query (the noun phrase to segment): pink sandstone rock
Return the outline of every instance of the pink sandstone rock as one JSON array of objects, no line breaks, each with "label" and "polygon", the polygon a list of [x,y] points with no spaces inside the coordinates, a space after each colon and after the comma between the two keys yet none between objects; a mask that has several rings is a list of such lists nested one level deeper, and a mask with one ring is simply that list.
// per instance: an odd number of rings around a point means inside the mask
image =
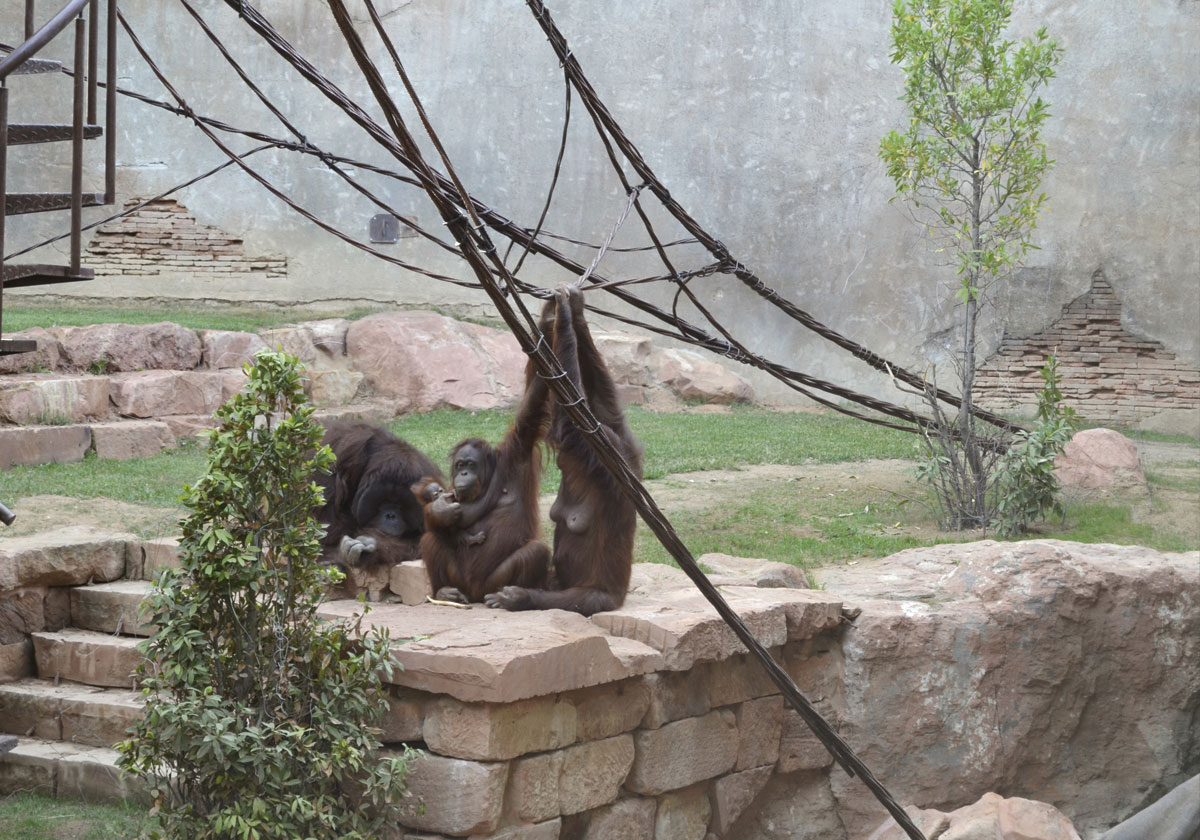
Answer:
[{"label": "pink sandstone rock", "polygon": [[53,331],[62,343],[64,364],[75,370],[86,370],[96,363],[107,363],[109,371],[164,370],[192,370],[200,364],[202,356],[201,341],[195,331],[170,322],[145,325],[104,324],[75,327],[59,327]]},{"label": "pink sandstone rock", "polygon": [[750,385],[734,372],[698,353],[692,351],[671,349],[659,351],[661,360],[658,364],[657,375],[658,381],[670,388],[676,395],[685,400],[700,400],[711,403],[753,402],[754,392]]},{"label": "pink sandstone rock", "polygon": [[166,415],[185,415],[210,414],[220,407],[223,400],[223,372],[180,371],[176,370],[147,370],[137,372],[116,374],[111,379],[111,399],[117,413],[126,417],[150,418]]},{"label": "pink sandstone rock", "polygon": [[19,424],[59,423],[63,421],[80,422],[104,418],[110,414],[109,396],[110,390],[108,377],[83,375],[32,374],[0,380],[0,422]]},{"label": "pink sandstone rock", "polygon": [[[1008,543],[982,542],[908,550],[876,563],[823,576],[829,594],[842,596],[863,611],[842,637],[845,697],[839,702],[840,732],[899,800],[944,810],[972,801],[994,788],[1063,808],[1081,831],[1092,831],[1143,806],[1147,779],[1169,785],[1183,780],[1195,748],[1177,734],[1187,728],[1200,691],[1200,554],[1169,555],[1134,546],[1086,545],[1049,540]],[[830,776],[850,836],[866,834],[886,816],[857,783],[836,772]]]},{"label": "pink sandstone rock", "polygon": [[1144,487],[1146,482],[1136,445],[1118,432],[1102,428],[1081,431],[1072,438],[1055,462],[1055,474],[1062,488],[1095,489],[1109,489],[1121,486]]},{"label": "pink sandstone rock", "polygon": [[16,465],[33,465],[51,463],[68,463],[82,461],[91,446],[91,428],[82,424],[65,426],[13,427],[0,427],[0,470]]},{"label": "pink sandstone rock", "polygon": [[176,447],[176,439],[167,423],[154,420],[131,420],[118,422],[92,424],[93,447],[98,458],[123,460],[148,457]]},{"label": "pink sandstone rock", "polygon": [[[367,383],[380,395],[399,400],[401,411],[427,411],[441,406],[475,410],[509,406],[517,401],[523,388],[524,361],[514,339],[478,326],[464,324],[431,312],[415,311],[372,315],[351,324],[347,332],[347,352],[354,368],[365,375]],[[506,343],[514,349],[506,352],[500,349]]]},{"label": "pink sandstone rock", "polygon": [[255,354],[269,345],[258,335],[253,333],[223,330],[199,330],[199,335],[202,345],[203,367],[211,369],[240,368],[244,365],[252,362]]},{"label": "pink sandstone rock", "polygon": [[7,339],[21,340],[36,340],[37,350],[30,352],[4,356],[0,356],[0,374],[20,374],[58,370],[61,362],[61,345],[57,338],[49,331],[40,327],[34,327],[29,329],[16,332],[6,332],[3,336]]},{"label": "pink sandstone rock", "polygon": [[[917,825],[928,837],[936,837],[940,840],[1044,840],[1081,840],[1070,820],[1053,806],[1045,803],[1017,797],[1005,798],[989,791],[977,802],[946,814],[934,810],[906,809]],[[896,824],[894,818],[889,820],[867,836],[864,840],[905,840],[909,836]]]}]

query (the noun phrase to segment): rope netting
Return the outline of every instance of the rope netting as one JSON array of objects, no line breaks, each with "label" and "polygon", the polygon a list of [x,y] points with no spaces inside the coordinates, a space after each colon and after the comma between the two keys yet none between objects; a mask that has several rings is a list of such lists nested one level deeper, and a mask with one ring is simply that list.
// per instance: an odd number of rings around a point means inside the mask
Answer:
[{"label": "rope netting", "polygon": [[[383,48],[438,162],[428,160],[342,0],[327,0],[330,11],[383,119],[382,123],[293,46],[257,8],[244,0],[224,0],[242,23],[394,161],[391,167],[365,162],[321,148],[265,92],[189,0],[177,1],[258,102],[284,127],[285,138],[234,125],[195,112],[123,15],[119,19],[139,55],[173,101],[167,103],[125,88],[118,91],[145,104],[189,119],[227,159],[184,183],[89,226],[101,225],[234,166],[306,220],[358,250],[417,275],[484,292],[598,457],[618,479],[650,529],[760,663],[787,699],[848,774],[859,777],[912,839],[923,837],[908,815],[832,727],[825,721],[712,585],[646,489],[600,430],[600,425],[539,332],[526,300],[547,298],[551,291],[519,276],[531,254],[563,272],[589,291],[588,309],[622,323],[694,346],[762,371],[808,399],[860,420],[912,432],[934,427],[934,420],[906,407],[800,371],[748,348],[720,319],[711,301],[694,287],[698,279],[728,277],[788,319],[884,375],[958,409],[959,399],[826,325],[772,287],[698,223],[670,193],[603,103],[542,0],[525,0],[535,22],[548,41],[564,75],[563,129],[550,185],[536,222],[527,228],[483,203],[461,180],[372,1],[363,0],[377,44]],[[470,269],[467,277],[428,269],[385,253],[329,222],[253,165],[254,156],[272,148],[314,158],[355,192]],[[583,105],[625,197],[607,222],[608,235],[598,245],[545,230],[563,164],[574,97]],[[450,239],[423,227],[397,208],[396,202],[355,176],[358,171],[381,176],[387,184],[419,188],[436,208]],[[653,253],[662,269],[644,276],[608,277],[600,270],[607,254]],[[618,234],[636,223],[649,243],[634,248],[613,246]],[[671,288],[669,310],[650,301],[635,290],[644,286]],[[687,235],[670,239],[661,236],[651,218],[665,214]],[[1009,432],[1019,428],[1000,416],[972,407],[978,419]],[[563,243],[594,253],[587,264],[564,253]],[[230,137],[242,137],[259,144],[240,153],[230,145]],[[621,307],[604,309],[595,298],[609,294]],[[693,324],[683,312],[689,310],[703,321]],[[492,237],[507,241],[503,255]]]}]

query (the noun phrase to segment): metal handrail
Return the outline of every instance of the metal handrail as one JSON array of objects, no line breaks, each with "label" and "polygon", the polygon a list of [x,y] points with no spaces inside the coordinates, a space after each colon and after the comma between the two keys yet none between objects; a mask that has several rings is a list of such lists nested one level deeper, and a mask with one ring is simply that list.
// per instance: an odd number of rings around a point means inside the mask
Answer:
[{"label": "metal handrail", "polygon": [[38,30],[32,37],[28,38],[0,62],[0,82],[32,57],[63,30],[71,20],[80,15],[92,0],[70,0],[64,8]]}]

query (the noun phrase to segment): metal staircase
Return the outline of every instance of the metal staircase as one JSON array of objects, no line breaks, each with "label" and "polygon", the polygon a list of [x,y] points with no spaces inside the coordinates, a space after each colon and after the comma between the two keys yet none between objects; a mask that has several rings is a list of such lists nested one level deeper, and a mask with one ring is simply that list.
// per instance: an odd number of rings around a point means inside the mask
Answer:
[{"label": "metal staircase", "polygon": [[[106,79],[105,112],[103,124],[97,120],[97,78],[100,0],[72,0],[35,32],[35,0],[25,0],[25,39],[13,48],[0,44],[0,244],[0,355],[35,351],[36,341],[3,339],[3,289],[92,279],[93,271],[80,265],[82,208],[113,204],[115,193],[116,41],[116,0],[106,0]],[[69,28],[74,39],[74,58],[71,70],[73,117],[69,124],[9,123],[9,77],[42,73],[63,73],[61,62],[35,57],[41,49]],[[4,258],[6,217],[17,214],[70,210],[70,265],[7,264]],[[72,143],[70,192],[8,193],[6,177],[11,146],[68,141]],[[104,136],[105,140],[105,192],[83,192],[83,141]]]}]

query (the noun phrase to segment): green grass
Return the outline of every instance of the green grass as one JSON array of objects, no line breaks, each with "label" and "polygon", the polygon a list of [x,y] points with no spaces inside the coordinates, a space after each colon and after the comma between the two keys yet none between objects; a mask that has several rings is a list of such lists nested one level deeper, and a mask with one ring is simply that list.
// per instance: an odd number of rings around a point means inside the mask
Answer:
[{"label": "green grass", "polygon": [[372,312],[383,311],[382,307],[333,312],[299,309],[293,307],[261,308],[175,306],[143,307],[124,309],[94,306],[54,307],[25,306],[5,303],[3,331],[14,332],[33,327],[80,326],[105,323],[144,324],[170,321],[192,329],[209,329],[254,332],[300,321],[335,317],[360,318]]},{"label": "green grass", "polygon": [[[938,533],[928,508],[886,492],[857,487],[844,488],[838,493],[812,492],[802,484],[771,483],[709,508],[685,509],[670,514],[673,523],[695,555],[713,551],[781,559],[806,567],[864,556],[883,556],[909,547],[977,538],[977,533]],[[729,413],[654,413],[635,407],[628,411],[629,422],[645,446],[645,474],[648,480],[682,476],[698,470],[735,469],[757,464],[833,464],[875,459],[911,459],[915,452],[914,437],[837,415],[774,411],[742,406]],[[157,508],[178,508],[183,485],[193,483],[205,468],[204,450],[195,444],[149,458],[124,461],[87,459],[80,463],[17,467],[0,473],[0,499],[11,507],[29,495],[54,494],[82,499],[105,498]],[[1136,522],[1130,505],[1077,503],[1069,506],[1066,524],[1044,522],[1033,536],[1092,542],[1135,543],[1166,551],[1200,549],[1195,531],[1177,533]],[[504,436],[513,412],[441,410],[395,420],[389,428],[445,466],[450,449],[463,437],[476,436],[495,442]],[[1200,498],[1200,478],[1150,472],[1151,487],[1173,489]],[[644,527],[639,531],[637,557],[649,561],[668,561],[665,551]],[[560,477],[549,457],[542,492],[556,493]],[[923,491],[913,481],[909,493],[919,499]]]},{"label": "green grass", "polygon": [[33,794],[24,793],[0,797],[0,837],[28,840],[129,840],[139,835],[149,819],[146,810],[137,806],[94,803],[70,799],[56,799]]}]

